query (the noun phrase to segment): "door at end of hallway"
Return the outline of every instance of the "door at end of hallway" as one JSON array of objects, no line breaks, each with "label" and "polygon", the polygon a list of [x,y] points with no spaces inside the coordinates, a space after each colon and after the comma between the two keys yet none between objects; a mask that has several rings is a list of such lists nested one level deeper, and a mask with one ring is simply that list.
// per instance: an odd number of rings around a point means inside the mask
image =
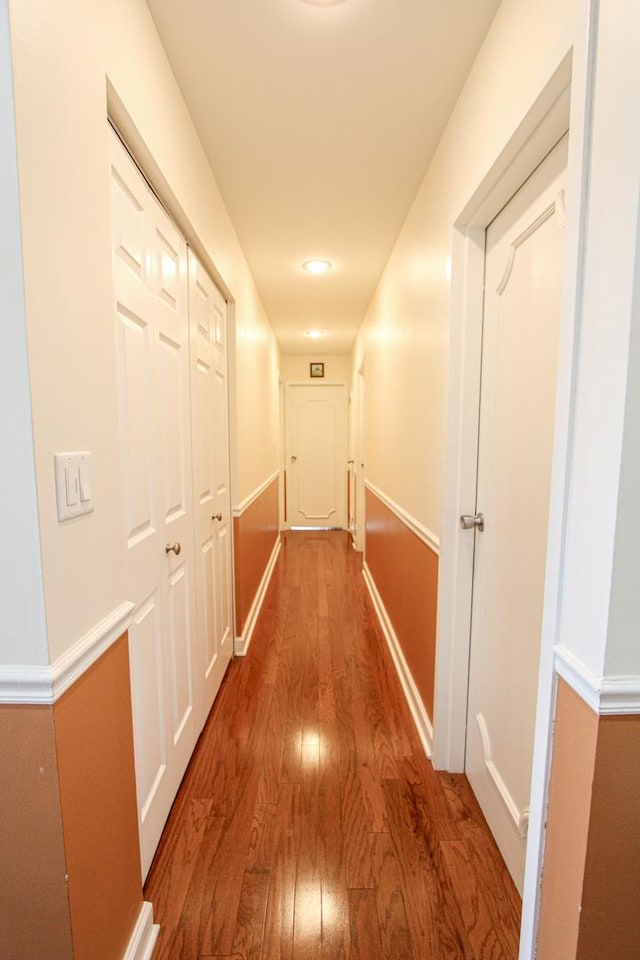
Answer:
[{"label": "door at end of hallway", "polygon": [[342,383],[321,384],[287,383],[285,392],[286,420],[285,466],[287,489],[287,528],[345,528],[347,523],[348,453],[348,431],[347,386]]}]

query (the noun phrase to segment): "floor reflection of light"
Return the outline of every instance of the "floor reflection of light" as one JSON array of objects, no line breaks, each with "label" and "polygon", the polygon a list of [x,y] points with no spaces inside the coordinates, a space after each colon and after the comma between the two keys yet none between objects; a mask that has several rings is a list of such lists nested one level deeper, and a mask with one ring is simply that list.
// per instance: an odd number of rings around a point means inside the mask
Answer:
[{"label": "floor reflection of light", "polygon": [[338,902],[336,896],[332,890],[326,887],[322,887],[322,925],[325,930],[335,925],[338,918]]},{"label": "floor reflection of light", "polygon": [[305,880],[299,878],[296,885],[295,906],[295,919],[296,937],[306,939],[319,937],[323,929],[327,930],[337,924],[339,913],[339,903],[335,892],[326,886],[323,886],[319,880]]},{"label": "floor reflection of light", "polygon": [[302,763],[304,767],[318,767],[322,752],[322,739],[318,729],[304,729],[302,737]]},{"label": "floor reflection of light", "polygon": [[294,924],[295,923],[296,937],[312,938],[320,936],[322,927],[322,895],[321,886],[318,881],[309,881],[299,880],[296,887]]}]

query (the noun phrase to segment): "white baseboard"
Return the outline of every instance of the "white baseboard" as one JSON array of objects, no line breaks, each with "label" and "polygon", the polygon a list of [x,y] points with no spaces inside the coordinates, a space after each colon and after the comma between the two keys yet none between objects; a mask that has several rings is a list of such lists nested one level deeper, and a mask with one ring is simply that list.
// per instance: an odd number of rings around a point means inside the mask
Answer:
[{"label": "white baseboard", "polygon": [[400,643],[396,635],[387,612],[366,562],[363,567],[363,575],[389,648],[403,691],[423,747],[428,758],[432,757],[433,735],[433,728],[404,656]]},{"label": "white baseboard", "polygon": [[144,901],[142,905],[134,930],[122,960],[151,960],[153,951],[160,929],[159,925],[153,923],[152,903]]},{"label": "white baseboard", "polygon": [[255,596],[241,636],[235,638],[234,647],[234,655],[239,656],[246,656],[255,627],[277,559],[281,546],[281,539],[279,533],[272,553]]}]

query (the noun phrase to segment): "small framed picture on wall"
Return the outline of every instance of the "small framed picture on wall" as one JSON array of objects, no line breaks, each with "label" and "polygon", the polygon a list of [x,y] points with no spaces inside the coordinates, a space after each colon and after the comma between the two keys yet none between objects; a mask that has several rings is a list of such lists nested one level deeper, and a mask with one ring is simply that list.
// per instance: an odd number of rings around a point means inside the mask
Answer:
[{"label": "small framed picture on wall", "polygon": [[325,374],[324,373],[324,362],[310,362],[310,378],[323,378]]}]

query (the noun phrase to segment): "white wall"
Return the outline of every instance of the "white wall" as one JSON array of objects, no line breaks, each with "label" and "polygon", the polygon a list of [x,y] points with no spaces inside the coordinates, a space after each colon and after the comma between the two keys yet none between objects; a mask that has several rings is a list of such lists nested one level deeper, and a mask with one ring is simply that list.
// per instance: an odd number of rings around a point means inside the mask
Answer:
[{"label": "white wall", "polygon": [[[235,234],[151,19],[144,0],[60,0],[53,5],[36,0],[18,0],[10,5],[13,54],[26,307],[42,554],[50,657],[55,659],[126,598],[121,551],[121,513],[116,414],[115,349],[112,312],[107,151],[107,80],[112,86],[111,102],[121,103],[169,193],[173,196],[206,256],[213,262],[236,305],[236,405],[233,416],[240,439],[236,449],[234,502],[241,500],[277,469],[277,348]],[[52,466],[54,450],[87,449],[92,452],[94,513],[63,525],[57,524]]]},{"label": "white wall", "polygon": [[42,665],[48,663],[36,496],[29,377],[25,323],[20,221],[8,10],[5,0],[0,4],[0,285],[3,301],[3,334],[0,355],[0,380],[5,400],[0,405],[0,446],[2,450],[2,468],[0,472],[0,501],[3,505],[3,548],[0,555],[0,606],[3,622],[0,634],[0,663],[9,664]]},{"label": "white wall", "polygon": [[[635,289],[632,293],[631,314],[632,329],[630,347],[630,361],[626,380],[627,386],[625,424],[619,486],[609,629],[604,669],[604,675],[615,676],[630,674],[640,678],[640,645],[638,634],[640,619],[640,592],[638,585],[640,530],[640,388],[640,217],[638,217],[638,228],[635,240],[636,254]],[[640,171],[640,157],[636,162],[636,171]]]},{"label": "white wall", "polygon": [[442,532],[447,354],[450,308],[449,266],[454,222],[477,187],[481,183],[532,103],[569,48],[580,0],[503,0],[399,236],[362,327],[355,353],[356,369],[365,358],[367,478],[437,536]]},{"label": "white wall", "polygon": [[[340,356],[324,355],[319,351],[305,355],[282,355],[280,362],[280,375],[285,380],[296,380],[301,381],[310,379],[310,362],[324,362],[324,381],[351,381],[351,356]],[[317,383],[322,383],[321,378]]]},{"label": "white wall", "polygon": [[640,514],[640,129],[640,8],[636,0],[608,0],[600,6],[597,43],[586,244],[579,350],[576,362],[576,388],[562,608],[559,641],[595,676],[640,675],[640,644],[637,637],[640,612],[639,570]]}]

